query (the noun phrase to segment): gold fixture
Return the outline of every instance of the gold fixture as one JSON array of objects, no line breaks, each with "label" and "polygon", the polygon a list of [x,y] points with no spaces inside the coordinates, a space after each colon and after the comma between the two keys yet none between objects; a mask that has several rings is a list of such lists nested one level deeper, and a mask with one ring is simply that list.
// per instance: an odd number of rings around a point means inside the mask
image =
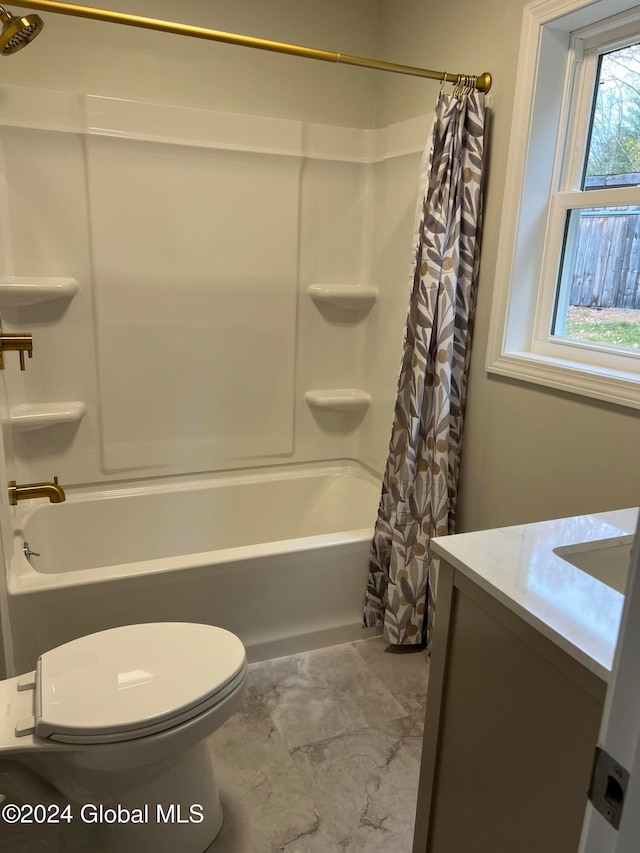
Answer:
[{"label": "gold fixture", "polygon": [[4,352],[9,351],[19,351],[20,370],[25,371],[25,351],[30,359],[33,357],[33,339],[31,334],[27,333],[2,333],[0,336],[0,370],[4,369]]},{"label": "gold fixture", "polygon": [[41,18],[37,15],[29,15],[22,17],[16,17],[0,6],[0,20],[2,24],[2,32],[0,36],[0,55],[10,55],[20,50],[33,40],[43,28],[44,24]]},{"label": "gold fixture", "polygon": [[322,61],[366,67],[384,71],[456,83],[460,77],[470,76],[475,82],[474,87],[481,92],[488,92],[492,82],[490,73],[486,72],[479,76],[454,74],[360,57],[351,55],[305,47],[298,45],[262,39],[152,18],[144,17],[97,8],[49,0],[33,0],[33,2],[18,2],[11,5],[26,8],[31,8],[41,11],[61,14],[165,32],[303,57]]},{"label": "gold fixture", "polygon": [[18,485],[15,480],[9,482],[8,488],[9,498],[9,502],[11,506],[16,506],[18,501],[46,497],[52,503],[60,503],[66,500],[66,496],[64,490],[58,483],[58,479],[55,475],[53,482],[48,482]]}]

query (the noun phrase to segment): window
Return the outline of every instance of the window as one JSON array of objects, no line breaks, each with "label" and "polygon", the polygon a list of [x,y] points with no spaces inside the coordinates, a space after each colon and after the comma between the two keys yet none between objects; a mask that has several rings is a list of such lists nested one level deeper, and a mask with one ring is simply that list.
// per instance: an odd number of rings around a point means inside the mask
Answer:
[{"label": "window", "polygon": [[[567,158],[568,183],[575,176],[582,206],[565,209],[559,197],[555,199],[565,217],[563,245],[551,320],[549,324],[551,336],[602,347],[640,352],[640,205],[636,200],[630,202],[621,189],[637,188],[640,183],[640,44],[636,43],[604,51],[600,45],[585,54],[583,79],[585,94],[582,99],[590,117],[586,146]],[[582,131],[580,109],[575,108],[574,114]],[[610,190],[605,196],[597,190]]]},{"label": "window", "polygon": [[640,408],[640,7],[606,17],[607,12],[620,10],[620,2],[605,0],[590,4],[576,0],[567,14],[567,2],[546,0],[526,6],[510,152],[487,367],[491,371]]}]

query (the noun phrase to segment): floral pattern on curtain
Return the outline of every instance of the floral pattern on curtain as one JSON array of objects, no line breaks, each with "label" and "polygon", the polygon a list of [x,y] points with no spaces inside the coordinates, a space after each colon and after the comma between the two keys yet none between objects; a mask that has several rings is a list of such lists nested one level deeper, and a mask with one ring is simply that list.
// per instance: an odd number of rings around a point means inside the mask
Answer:
[{"label": "floral pattern on curtain", "polygon": [[470,351],[471,327],[476,300],[482,201],[483,146],[485,106],[483,93],[458,96],[439,94],[431,137],[423,158],[423,174],[416,218],[417,230],[411,281],[412,287],[390,445],[371,553],[364,622],[367,626],[383,626],[383,638],[391,644],[420,644],[427,639],[431,627],[438,562],[430,547],[431,537],[454,533],[463,418]]}]

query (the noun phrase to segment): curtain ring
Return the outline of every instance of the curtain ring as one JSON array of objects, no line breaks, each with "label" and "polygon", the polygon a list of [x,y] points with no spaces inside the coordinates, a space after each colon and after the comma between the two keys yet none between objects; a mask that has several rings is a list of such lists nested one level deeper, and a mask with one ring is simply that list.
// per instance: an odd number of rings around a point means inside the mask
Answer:
[{"label": "curtain ring", "polygon": [[445,71],[442,76],[441,81],[440,90],[439,94],[442,95],[444,91],[444,87],[446,82],[447,82],[447,72]]}]

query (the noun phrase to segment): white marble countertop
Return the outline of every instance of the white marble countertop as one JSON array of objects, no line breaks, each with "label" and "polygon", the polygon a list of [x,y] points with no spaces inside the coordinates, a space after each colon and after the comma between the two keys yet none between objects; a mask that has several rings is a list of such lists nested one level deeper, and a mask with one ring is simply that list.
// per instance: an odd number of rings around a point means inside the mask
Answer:
[{"label": "white marble countertop", "polygon": [[435,538],[431,541],[434,551],[479,586],[601,678],[608,680],[612,667],[624,600],[623,595],[577,568],[553,552],[556,547],[614,538],[635,533],[639,510],[634,508]]}]

